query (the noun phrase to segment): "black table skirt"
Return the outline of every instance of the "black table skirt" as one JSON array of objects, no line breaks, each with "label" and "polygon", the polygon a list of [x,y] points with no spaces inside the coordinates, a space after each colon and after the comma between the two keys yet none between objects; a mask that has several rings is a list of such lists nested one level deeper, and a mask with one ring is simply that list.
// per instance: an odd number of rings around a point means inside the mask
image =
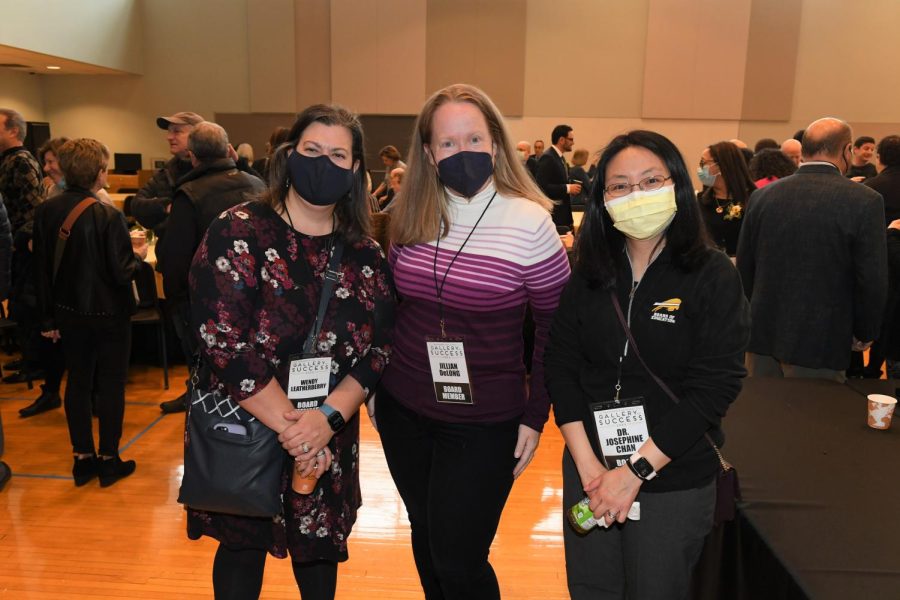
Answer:
[{"label": "black table skirt", "polygon": [[890,431],[871,430],[866,424],[866,393],[894,393],[894,382],[853,382],[843,385],[823,380],[747,378],[742,393],[725,418],[726,442],[723,455],[738,468],[743,492],[738,518],[712,534],[696,571],[694,598],[776,599],[813,598],[817,599],[900,598],[900,484],[897,462],[900,457],[900,415]]}]

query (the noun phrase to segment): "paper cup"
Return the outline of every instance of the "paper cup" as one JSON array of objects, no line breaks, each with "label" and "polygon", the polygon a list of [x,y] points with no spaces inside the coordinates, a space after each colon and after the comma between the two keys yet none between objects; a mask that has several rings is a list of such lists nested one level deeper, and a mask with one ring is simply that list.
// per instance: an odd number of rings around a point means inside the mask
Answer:
[{"label": "paper cup", "polygon": [[871,394],[867,396],[868,402],[868,417],[867,422],[869,427],[876,429],[885,430],[890,427],[893,413],[898,400],[890,396],[879,394]]}]

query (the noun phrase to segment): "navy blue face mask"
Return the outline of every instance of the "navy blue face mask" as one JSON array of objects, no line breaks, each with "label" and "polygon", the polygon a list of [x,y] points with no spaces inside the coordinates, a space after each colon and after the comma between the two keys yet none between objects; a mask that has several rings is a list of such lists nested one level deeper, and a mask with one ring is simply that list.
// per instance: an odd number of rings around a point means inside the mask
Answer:
[{"label": "navy blue face mask", "polygon": [[328,156],[308,157],[295,150],[287,158],[287,164],[290,175],[290,182],[295,191],[305,200],[311,204],[319,206],[326,206],[333,205],[350,193],[354,182],[353,171],[337,166]]},{"label": "navy blue face mask", "polygon": [[483,152],[461,151],[440,161],[438,165],[438,171],[441,182],[446,186],[465,197],[470,198],[482,188],[487,180],[491,177],[494,171],[491,153]]}]

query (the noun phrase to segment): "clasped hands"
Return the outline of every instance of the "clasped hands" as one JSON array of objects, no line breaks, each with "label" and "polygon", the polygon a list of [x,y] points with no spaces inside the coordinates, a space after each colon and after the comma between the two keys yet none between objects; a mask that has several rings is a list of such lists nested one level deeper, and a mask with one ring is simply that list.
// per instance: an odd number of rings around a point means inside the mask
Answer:
[{"label": "clasped hands", "polygon": [[615,522],[624,523],[640,489],[642,481],[624,466],[609,470],[598,464],[589,475],[582,477],[582,481],[588,481],[583,488],[590,501],[589,506],[594,515],[598,520],[603,518],[607,526]]},{"label": "clasped hands", "polygon": [[333,436],[333,432],[324,413],[319,410],[291,410],[284,413],[284,418],[292,423],[279,434],[278,439],[284,448],[295,460],[295,470],[302,476],[306,477],[311,475],[319,478],[331,467],[333,456],[328,444]]}]

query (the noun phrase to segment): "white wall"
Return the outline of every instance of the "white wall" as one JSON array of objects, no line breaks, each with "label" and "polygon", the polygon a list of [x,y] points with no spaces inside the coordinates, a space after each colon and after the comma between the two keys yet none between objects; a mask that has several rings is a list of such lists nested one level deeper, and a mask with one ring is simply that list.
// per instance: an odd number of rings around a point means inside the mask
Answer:
[{"label": "white wall", "polygon": [[6,69],[0,69],[0,107],[11,108],[20,112],[27,121],[47,121],[44,103],[43,84],[43,77]]},{"label": "white wall", "polygon": [[[110,68],[131,73],[139,73],[143,70],[141,50],[142,41],[141,12],[137,0],[0,0],[0,40],[5,45]],[[148,0],[145,4],[154,3],[158,0]]]},{"label": "white wall", "polygon": [[[144,76],[43,76],[46,111],[53,135],[94,137],[108,145],[113,152],[140,152],[146,169],[151,167],[150,158],[169,158],[163,132],[156,127],[155,117],[182,111],[194,111],[211,120],[216,112],[249,112],[249,99],[247,9],[245,0],[149,0],[142,3],[144,31]],[[295,91],[291,88],[285,92],[292,96]]]}]

